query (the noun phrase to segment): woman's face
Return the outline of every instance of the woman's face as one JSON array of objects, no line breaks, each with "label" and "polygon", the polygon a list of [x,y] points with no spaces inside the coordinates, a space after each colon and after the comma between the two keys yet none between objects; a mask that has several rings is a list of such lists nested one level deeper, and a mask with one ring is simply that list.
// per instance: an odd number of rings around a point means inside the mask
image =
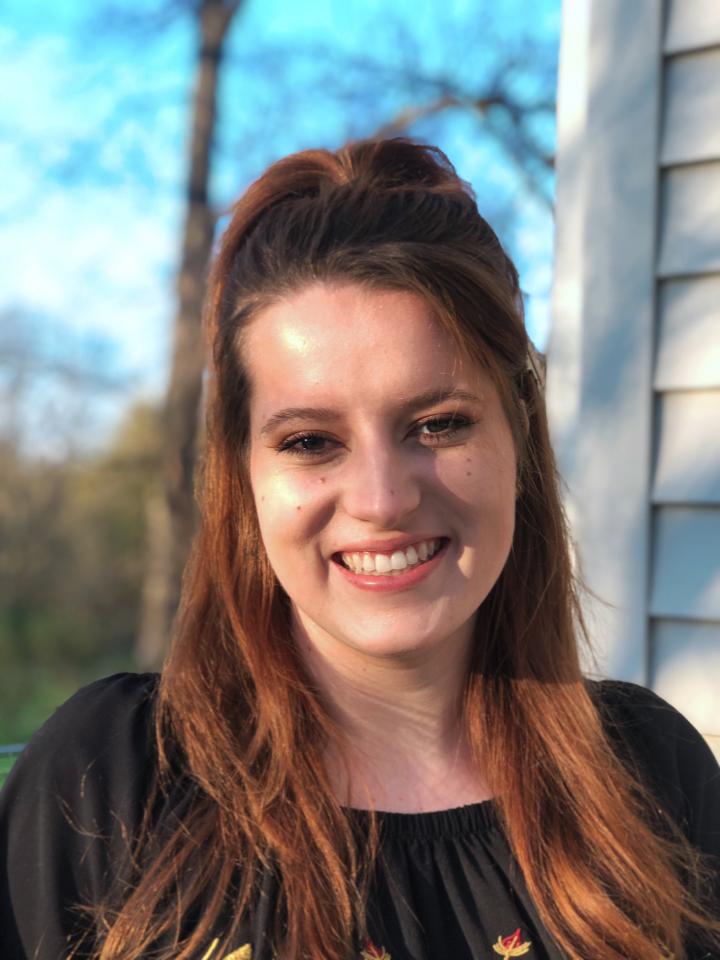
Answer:
[{"label": "woman's face", "polygon": [[264,309],[251,322],[244,337],[243,354],[252,382],[250,474],[262,538],[272,567],[292,602],[296,620],[312,645],[333,657],[360,654],[382,657],[422,653],[451,639],[470,640],[475,613],[495,583],[507,559],[513,537],[516,488],[516,460],[512,435],[497,392],[489,376],[463,359],[436,322],[424,300],[413,293],[318,283]]}]

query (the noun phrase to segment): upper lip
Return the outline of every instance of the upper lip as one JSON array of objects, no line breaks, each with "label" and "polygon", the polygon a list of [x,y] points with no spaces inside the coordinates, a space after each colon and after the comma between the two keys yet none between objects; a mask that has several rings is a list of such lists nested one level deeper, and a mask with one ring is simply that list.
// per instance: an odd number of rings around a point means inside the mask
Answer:
[{"label": "upper lip", "polygon": [[448,538],[431,532],[430,534],[417,534],[398,536],[391,538],[360,541],[345,545],[337,550],[336,553],[383,553],[406,549],[421,542]]}]

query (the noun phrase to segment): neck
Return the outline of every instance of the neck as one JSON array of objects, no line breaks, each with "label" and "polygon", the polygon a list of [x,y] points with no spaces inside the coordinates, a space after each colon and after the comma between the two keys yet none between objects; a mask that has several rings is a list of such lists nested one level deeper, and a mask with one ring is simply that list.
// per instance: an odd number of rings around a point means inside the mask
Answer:
[{"label": "neck", "polygon": [[489,794],[473,761],[463,724],[463,700],[471,648],[471,632],[446,639],[427,650],[391,656],[372,656],[296,624],[296,635],[307,667],[343,737],[343,748],[330,750],[326,761],[338,797],[346,806],[412,812],[447,808],[486,799]]}]

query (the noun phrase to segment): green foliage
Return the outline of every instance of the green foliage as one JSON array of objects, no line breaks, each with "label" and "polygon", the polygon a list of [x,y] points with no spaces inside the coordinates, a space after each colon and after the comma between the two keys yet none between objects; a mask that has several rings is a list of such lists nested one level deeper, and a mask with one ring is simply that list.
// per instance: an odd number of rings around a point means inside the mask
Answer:
[{"label": "green foliage", "polygon": [[131,666],[138,621],[145,560],[145,504],[159,490],[160,436],[159,417],[151,407],[140,405],[133,407],[105,452],[95,458],[55,463],[26,459],[9,441],[0,446],[0,536],[3,543],[0,564],[0,744],[25,740],[61,702],[91,678]]},{"label": "green foliage", "polygon": [[15,760],[15,756],[4,754],[0,754],[0,787],[1,787]]}]

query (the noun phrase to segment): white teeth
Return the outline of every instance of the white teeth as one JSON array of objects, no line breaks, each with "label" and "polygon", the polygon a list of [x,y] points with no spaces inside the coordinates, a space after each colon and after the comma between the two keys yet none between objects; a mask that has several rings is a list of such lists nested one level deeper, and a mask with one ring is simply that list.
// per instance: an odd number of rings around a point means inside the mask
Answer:
[{"label": "white teeth", "polygon": [[386,575],[398,572],[426,561],[432,557],[439,548],[441,540],[433,539],[408,546],[405,550],[395,550],[391,554],[383,553],[354,552],[340,554],[344,565],[356,573],[368,573]]},{"label": "white teeth", "polygon": [[408,561],[404,552],[399,550],[392,553],[390,560],[392,570],[404,570],[408,565]]}]

